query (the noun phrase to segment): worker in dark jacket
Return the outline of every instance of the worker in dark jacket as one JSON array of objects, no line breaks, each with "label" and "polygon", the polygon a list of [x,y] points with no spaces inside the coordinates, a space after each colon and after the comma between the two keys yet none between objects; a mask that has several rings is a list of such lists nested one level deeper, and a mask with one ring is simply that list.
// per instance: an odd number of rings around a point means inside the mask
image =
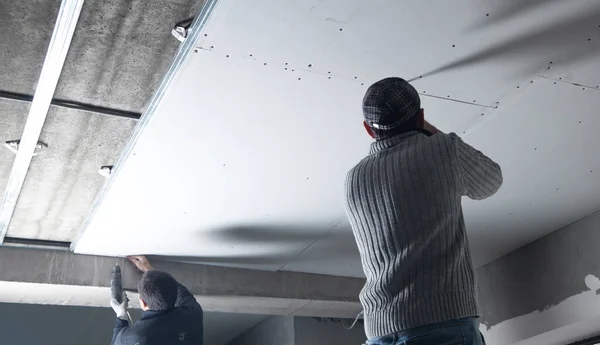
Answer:
[{"label": "worker in dark jacket", "polygon": [[203,345],[203,310],[192,294],[184,286],[180,284],[168,273],[153,269],[146,257],[142,256],[127,257],[138,269],[144,273],[138,284],[139,298],[141,307],[143,311],[141,319],[132,325],[128,324],[127,299],[125,295],[120,305],[115,299],[111,300],[111,306],[117,315],[112,341],[112,345],[169,345],[173,344],[182,345]]}]

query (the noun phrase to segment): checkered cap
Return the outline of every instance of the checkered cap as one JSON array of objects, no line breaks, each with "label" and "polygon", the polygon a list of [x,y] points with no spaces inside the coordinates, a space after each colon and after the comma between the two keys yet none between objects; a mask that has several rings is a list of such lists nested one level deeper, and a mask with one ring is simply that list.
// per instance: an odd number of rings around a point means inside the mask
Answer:
[{"label": "checkered cap", "polygon": [[416,114],[420,109],[420,98],[418,93],[415,88],[403,79],[394,77],[381,80],[370,86],[365,95],[363,101],[363,110],[364,118],[368,125],[375,129],[384,130],[391,130],[397,127]]}]

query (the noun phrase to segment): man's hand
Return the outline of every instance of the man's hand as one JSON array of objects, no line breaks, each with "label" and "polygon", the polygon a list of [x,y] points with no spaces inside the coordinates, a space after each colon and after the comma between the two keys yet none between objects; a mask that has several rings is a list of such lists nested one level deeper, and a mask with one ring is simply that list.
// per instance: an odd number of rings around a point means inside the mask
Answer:
[{"label": "man's hand", "polygon": [[148,271],[153,269],[148,259],[144,256],[139,255],[141,256],[128,256],[127,259],[139,270],[144,273]]},{"label": "man's hand", "polygon": [[123,292],[122,303],[119,304],[114,298],[111,298],[111,300],[110,305],[115,312],[117,317],[117,318],[128,321],[127,307],[128,309],[128,300],[125,292]]}]

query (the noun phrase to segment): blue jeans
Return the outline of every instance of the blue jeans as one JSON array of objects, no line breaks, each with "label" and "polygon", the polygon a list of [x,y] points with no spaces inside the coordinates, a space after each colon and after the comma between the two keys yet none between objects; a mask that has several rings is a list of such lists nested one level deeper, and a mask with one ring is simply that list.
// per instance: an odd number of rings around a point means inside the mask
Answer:
[{"label": "blue jeans", "polygon": [[485,341],[482,334],[478,331],[478,321],[474,318],[463,318],[465,319],[455,320],[423,326],[380,337],[369,339],[365,345],[485,345]]}]

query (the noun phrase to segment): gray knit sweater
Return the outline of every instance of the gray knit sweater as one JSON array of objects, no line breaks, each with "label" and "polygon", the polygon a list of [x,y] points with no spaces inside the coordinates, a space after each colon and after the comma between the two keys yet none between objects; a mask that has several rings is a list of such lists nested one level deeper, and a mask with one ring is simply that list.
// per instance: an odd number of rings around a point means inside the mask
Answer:
[{"label": "gray knit sweater", "polygon": [[347,211],[361,257],[367,281],[360,296],[365,315],[365,330],[369,338],[381,336],[424,325],[479,315],[475,293],[475,279],[461,206],[461,196],[467,196],[473,199],[483,199],[494,194],[503,183],[500,166],[464,142],[454,133],[429,135],[417,130],[373,143],[370,154],[349,172],[346,180]]}]

